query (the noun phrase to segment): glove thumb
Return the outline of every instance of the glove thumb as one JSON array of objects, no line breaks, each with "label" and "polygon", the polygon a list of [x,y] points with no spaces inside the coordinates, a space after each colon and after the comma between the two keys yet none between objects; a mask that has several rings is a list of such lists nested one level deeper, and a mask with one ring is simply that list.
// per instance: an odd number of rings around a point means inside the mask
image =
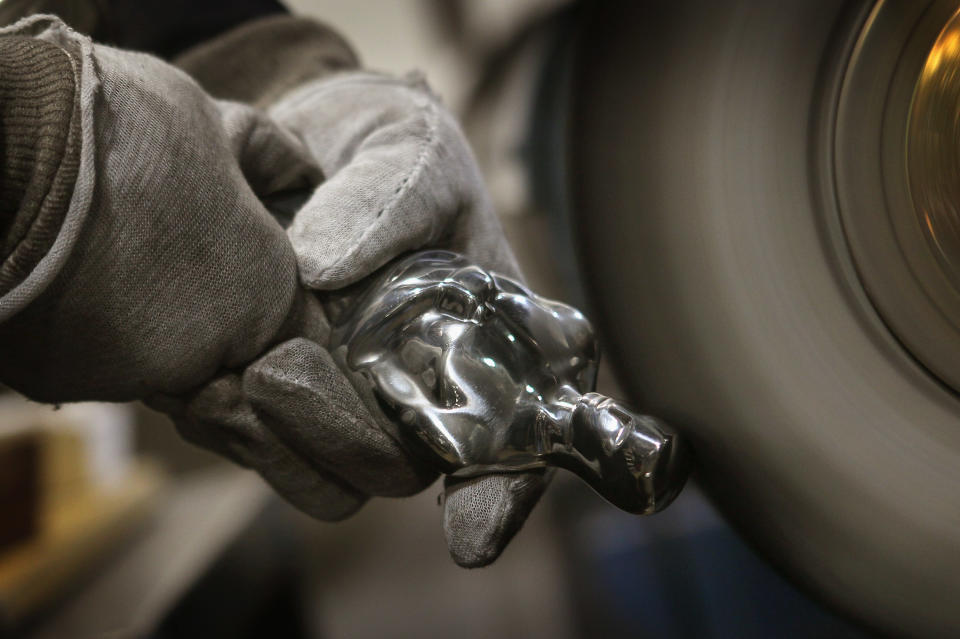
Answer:
[{"label": "glove thumb", "polygon": [[520,473],[496,474],[467,479],[447,477],[445,481],[443,522],[444,532],[449,551],[455,562],[462,567],[471,568],[486,566],[495,560],[522,526],[552,477],[552,468]]}]

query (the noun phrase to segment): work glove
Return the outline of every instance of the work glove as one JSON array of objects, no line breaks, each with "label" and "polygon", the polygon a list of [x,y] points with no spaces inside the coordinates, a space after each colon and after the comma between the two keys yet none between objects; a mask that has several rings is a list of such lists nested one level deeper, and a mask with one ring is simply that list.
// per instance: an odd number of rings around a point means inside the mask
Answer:
[{"label": "work glove", "polygon": [[[33,179],[25,188],[13,228],[22,227],[4,264],[8,276],[0,293],[0,377],[40,402],[61,402],[94,399],[124,401],[161,393],[177,395],[200,386],[221,370],[243,367],[288,333],[292,336],[310,300],[298,285],[296,259],[286,235],[258,199],[275,191],[318,184],[322,176],[298,139],[249,106],[210,99],[186,74],[150,56],[95,45],[52,17],[34,17],[0,31],[3,43],[17,42],[26,47],[10,67],[26,66],[41,57],[50,58],[59,78],[71,78],[58,102],[36,108],[63,113],[64,131],[56,173],[71,173],[59,215],[44,208],[50,199]],[[55,152],[52,134],[40,129],[29,142],[38,150],[25,174],[41,175]],[[17,161],[17,149],[6,146],[6,162]],[[42,214],[21,216],[39,201]],[[4,135],[13,131],[4,115]]]},{"label": "work glove", "polygon": [[[342,295],[324,295],[358,282],[403,253],[422,248],[447,248],[463,254],[487,269],[520,279],[518,268],[487,195],[477,164],[455,119],[418,75],[397,78],[356,71],[306,85],[284,97],[269,110],[272,119],[299,135],[327,178],[296,214],[288,230],[299,263],[302,282],[325,299],[332,297],[343,305]],[[517,531],[544,490],[551,473],[541,470],[491,475],[466,480],[446,478],[444,493],[444,533],[453,558],[463,566],[482,566],[494,560]],[[320,388],[287,384],[290,389],[290,402],[275,401],[278,393],[257,392],[251,396],[255,405],[277,422],[319,433],[326,427],[303,408]],[[365,380],[346,369],[343,350],[334,353],[335,362],[352,382],[372,414],[383,415]],[[393,433],[393,423],[382,427]],[[328,302],[330,315],[337,314]]]}]

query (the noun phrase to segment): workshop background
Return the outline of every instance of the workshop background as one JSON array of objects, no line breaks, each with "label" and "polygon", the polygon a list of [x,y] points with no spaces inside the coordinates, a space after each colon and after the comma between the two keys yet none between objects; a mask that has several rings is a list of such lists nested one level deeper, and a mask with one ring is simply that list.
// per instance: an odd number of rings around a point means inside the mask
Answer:
[{"label": "workshop background", "polygon": [[[456,567],[448,556],[441,529],[438,484],[409,500],[374,499],[349,521],[333,525],[311,521],[281,501],[256,476],[182,442],[166,419],[140,406],[78,405],[55,409],[29,404],[7,391],[0,400],[0,493],[5,513],[0,530],[0,613],[4,635],[34,637],[424,637],[771,637],[854,637],[863,635],[785,582],[739,539],[692,484],[666,513],[642,519],[617,511],[568,474],[560,473],[526,525],[493,567],[469,571]],[[566,227],[563,151],[565,73],[575,42],[578,5],[557,0],[287,0],[291,10],[319,18],[344,33],[368,67],[400,74],[418,68],[462,120],[480,161],[499,213],[533,288],[544,295],[584,305]],[[619,396],[613,373],[603,370],[601,391]]]}]

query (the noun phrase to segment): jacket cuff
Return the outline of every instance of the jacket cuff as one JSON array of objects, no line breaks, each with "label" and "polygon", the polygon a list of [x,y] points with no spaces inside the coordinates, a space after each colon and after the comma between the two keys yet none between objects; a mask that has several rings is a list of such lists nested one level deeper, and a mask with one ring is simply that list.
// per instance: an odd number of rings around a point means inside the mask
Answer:
[{"label": "jacket cuff", "polygon": [[64,49],[50,42],[19,35],[0,36],[0,169],[0,297],[23,281],[53,245],[68,210],[79,170],[81,141],[80,114],[74,60]]}]

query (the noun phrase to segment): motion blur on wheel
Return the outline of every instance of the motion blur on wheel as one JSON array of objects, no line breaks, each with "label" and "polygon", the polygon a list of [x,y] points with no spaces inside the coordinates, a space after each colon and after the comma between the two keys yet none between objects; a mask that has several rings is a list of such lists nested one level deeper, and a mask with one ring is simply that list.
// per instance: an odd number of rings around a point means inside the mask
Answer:
[{"label": "motion blur on wheel", "polygon": [[599,3],[589,9],[572,84],[570,144],[573,227],[586,285],[624,382],[635,399],[678,424],[695,444],[701,484],[756,548],[809,593],[876,630],[905,635],[956,636],[960,623],[960,341],[960,2],[802,0],[777,2],[683,0],[669,3]]}]

